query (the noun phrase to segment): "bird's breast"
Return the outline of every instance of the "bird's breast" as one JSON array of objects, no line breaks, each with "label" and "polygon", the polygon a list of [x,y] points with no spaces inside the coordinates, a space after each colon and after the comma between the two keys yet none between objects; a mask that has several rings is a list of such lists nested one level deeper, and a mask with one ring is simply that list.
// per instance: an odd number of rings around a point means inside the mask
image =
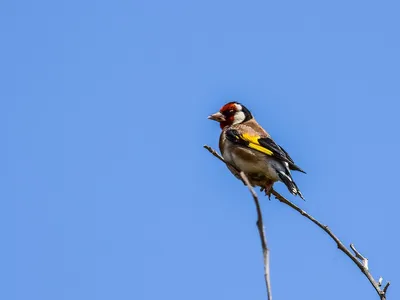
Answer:
[{"label": "bird's breast", "polygon": [[236,145],[226,139],[221,150],[221,151],[225,160],[236,167],[240,170],[248,174],[253,174],[256,176],[264,176],[272,180],[278,180],[278,178],[275,170],[273,167],[273,163],[274,159],[269,157],[262,153],[254,150]]}]

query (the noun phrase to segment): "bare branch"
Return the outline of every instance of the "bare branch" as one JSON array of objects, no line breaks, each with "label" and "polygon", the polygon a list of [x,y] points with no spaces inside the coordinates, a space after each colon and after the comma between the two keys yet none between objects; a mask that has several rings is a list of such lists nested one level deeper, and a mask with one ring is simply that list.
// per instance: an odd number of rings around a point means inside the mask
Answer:
[{"label": "bare branch", "polygon": [[267,290],[268,300],[272,300],[272,295],[270,279],[269,255],[269,249],[267,245],[267,241],[265,233],[265,226],[264,228],[262,213],[257,194],[256,193],[250,183],[247,177],[244,172],[240,172],[240,176],[248,188],[254,200],[256,206],[257,214],[257,222],[256,222],[262,246],[264,262],[264,274],[266,285]]},{"label": "bare branch", "polygon": [[212,154],[224,163],[227,164],[227,163],[221,155],[209,146],[207,145],[202,146],[206,149]]},{"label": "bare branch", "polygon": [[[272,194],[282,203],[287,205],[311,221],[327,233],[336,243],[338,248],[352,260],[367,278],[378,294],[381,300],[386,300],[386,294],[387,290],[390,285],[390,282],[387,282],[383,289],[381,289],[382,279],[375,280],[370,272],[368,268],[368,260],[357,251],[353,244],[350,245],[350,248],[355,252],[354,256],[351,252],[328,227],[329,226],[323,224],[306,212],[290,201],[285,198],[273,189]],[[218,153],[209,146],[205,145],[204,147],[223,162],[228,165],[232,167],[239,172],[239,170],[226,162]]]},{"label": "bare branch", "polygon": [[386,293],[385,289],[382,290],[378,281],[375,280],[371,274],[368,269],[368,260],[361,255],[355,248],[353,244],[350,246],[356,254],[354,256],[347,247],[346,248],[336,235],[334,235],[328,226],[324,225],[317,220],[306,212],[282,196],[273,189],[272,193],[275,197],[277,199],[281,202],[289,206],[307,218],[327,233],[336,243],[338,248],[343,252],[358,266],[361,271],[367,278],[373,286],[380,297],[381,300],[386,300]]},{"label": "bare branch", "polygon": [[267,241],[265,233],[265,229],[263,221],[262,213],[257,194],[254,190],[245,173],[239,170],[234,166],[226,162],[222,156],[218,154],[215,150],[208,146],[204,144],[204,148],[208,150],[213,155],[224,163],[230,166],[234,170],[236,171],[239,177],[248,188],[253,198],[256,207],[257,213],[257,220],[256,224],[258,229],[262,247],[264,263],[264,275],[267,291],[268,300],[272,300],[272,293],[270,279],[269,249],[267,245]]}]

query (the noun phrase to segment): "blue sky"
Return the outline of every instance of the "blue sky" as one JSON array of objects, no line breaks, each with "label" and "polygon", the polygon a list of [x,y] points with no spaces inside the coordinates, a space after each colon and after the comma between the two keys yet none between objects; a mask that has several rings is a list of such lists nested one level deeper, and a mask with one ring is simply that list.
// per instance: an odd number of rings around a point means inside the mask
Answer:
[{"label": "blue sky", "polygon": [[[395,1],[172,1],[15,1],[0,2],[1,69],[0,126],[4,142],[1,148],[0,261],[1,299],[19,300],[88,299],[265,299],[260,243],[255,223],[256,215],[252,200],[244,186],[232,176],[223,165],[202,148],[203,144],[218,145],[219,126],[205,118],[227,102],[236,100],[246,105],[260,122],[308,174],[294,174],[295,178],[307,201],[291,196],[281,183],[276,189],[326,224],[348,245],[352,241],[369,260],[373,275],[392,280],[387,299],[399,299],[399,228],[398,171],[400,74],[399,3]],[[261,197],[271,252],[271,279],[275,299],[379,299],[368,281],[323,232],[283,204]]]}]

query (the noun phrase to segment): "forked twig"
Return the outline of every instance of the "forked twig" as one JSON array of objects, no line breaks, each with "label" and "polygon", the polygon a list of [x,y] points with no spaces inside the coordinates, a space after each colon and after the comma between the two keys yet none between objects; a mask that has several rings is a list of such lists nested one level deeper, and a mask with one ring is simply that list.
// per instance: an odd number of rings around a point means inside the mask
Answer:
[{"label": "forked twig", "polygon": [[[383,289],[381,288],[383,279],[381,277],[376,281],[369,270],[368,265],[368,259],[364,257],[361,253],[356,250],[354,244],[350,244],[350,247],[354,254],[347,248],[344,245],[339,239],[328,227],[329,226],[324,225],[309,214],[290,201],[285,198],[273,189],[272,193],[280,202],[285,204],[292,208],[311,221],[327,233],[336,243],[338,248],[350,258],[367,278],[370,282],[378,294],[381,300],[386,300],[386,296],[387,290],[390,285],[390,282],[387,282]],[[243,173],[232,165],[226,162],[223,157],[214,150],[209,146],[205,145],[204,148],[210,152],[216,157],[220,160],[234,169],[240,174]],[[241,176],[242,180],[249,188],[256,202],[257,212],[259,208],[258,199],[254,191],[249,184],[248,180],[243,179],[248,177]],[[268,257],[268,251],[267,252],[267,259]],[[261,230],[260,235],[261,237]],[[264,262],[265,264],[265,257]]]}]

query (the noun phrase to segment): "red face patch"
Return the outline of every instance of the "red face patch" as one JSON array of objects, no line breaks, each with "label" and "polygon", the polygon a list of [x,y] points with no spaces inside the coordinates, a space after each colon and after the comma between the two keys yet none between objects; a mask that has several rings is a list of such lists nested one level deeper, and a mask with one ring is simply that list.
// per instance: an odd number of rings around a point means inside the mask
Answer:
[{"label": "red face patch", "polygon": [[222,122],[220,122],[220,126],[222,130],[225,126],[231,126],[234,121],[234,116],[237,111],[237,108],[234,102],[232,102],[225,104],[220,110],[220,111],[225,117],[226,121]]},{"label": "red face patch", "polygon": [[222,130],[225,126],[229,126],[233,124],[234,120],[234,116],[233,115],[228,117],[227,116],[226,121],[222,122],[220,122],[220,127]]}]

